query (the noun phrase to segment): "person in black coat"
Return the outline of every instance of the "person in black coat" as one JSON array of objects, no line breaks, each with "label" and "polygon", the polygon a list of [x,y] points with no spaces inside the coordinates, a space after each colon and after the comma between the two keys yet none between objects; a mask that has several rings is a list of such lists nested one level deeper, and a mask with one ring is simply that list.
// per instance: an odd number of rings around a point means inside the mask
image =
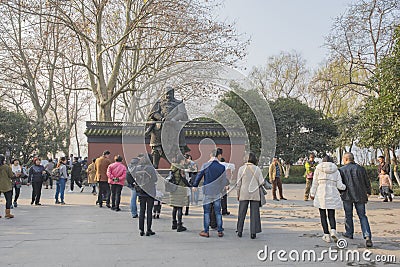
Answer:
[{"label": "person in black coat", "polygon": [[156,189],[157,175],[156,171],[150,161],[146,155],[140,154],[138,157],[139,160],[137,165],[135,166],[130,165],[127,174],[127,182],[136,189],[139,199],[140,204],[139,223],[140,236],[143,236],[145,234],[144,229],[144,225],[145,217],[147,217],[147,227],[146,236],[150,236],[156,234],[152,230],[152,212],[154,204],[154,199],[156,195]]},{"label": "person in black coat", "polygon": [[340,193],[343,202],[345,213],[345,225],[346,233],[342,236],[352,239],[354,231],[353,214],[353,205],[357,212],[360,222],[363,236],[366,241],[366,247],[372,247],[372,235],[366,212],[365,205],[368,201],[368,198],[371,193],[371,184],[367,176],[366,169],[354,162],[354,155],[349,152],[344,154],[343,160],[345,165],[339,169],[343,182],[346,186],[346,190]]},{"label": "person in black coat", "polygon": [[74,183],[80,188],[80,192],[82,192],[84,188],[83,189],[81,176],[82,168],[82,164],[78,161],[78,157],[74,157],[74,161],[72,165],[71,173],[71,177],[70,190],[69,192],[73,192],[74,188]]},{"label": "person in black coat", "polygon": [[31,183],[32,185],[32,199],[31,204],[32,206],[34,202],[35,204],[36,205],[41,205],[40,200],[43,181],[43,176],[47,174],[46,173],[45,169],[41,164],[41,159],[39,158],[34,158],[33,163],[35,164],[29,169],[28,182],[28,187]]}]

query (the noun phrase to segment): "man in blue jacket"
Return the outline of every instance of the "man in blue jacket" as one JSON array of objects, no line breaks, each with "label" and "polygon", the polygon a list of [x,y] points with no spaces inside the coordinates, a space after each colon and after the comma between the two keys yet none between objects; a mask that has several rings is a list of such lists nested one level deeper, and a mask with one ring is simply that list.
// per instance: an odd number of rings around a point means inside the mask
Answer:
[{"label": "man in blue jacket", "polygon": [[221,199],[223,190],[227,183],[227,179],[225,170],[225,166],[219,163],[218,157],[222,155],[222,148],[218,148],[211,153],[211,158],[208,162],[203,165],[194,182],[193,187],[197,188],[201,180],[204,178],[203,192],[204,194],[203,206],[204,214],[204,231],[200,232],[200,236],[209,237],[210,214],[211,204],[213,204],[216,217],[218,232],[218,237],[223,237],[222,219],[221,208]]}]

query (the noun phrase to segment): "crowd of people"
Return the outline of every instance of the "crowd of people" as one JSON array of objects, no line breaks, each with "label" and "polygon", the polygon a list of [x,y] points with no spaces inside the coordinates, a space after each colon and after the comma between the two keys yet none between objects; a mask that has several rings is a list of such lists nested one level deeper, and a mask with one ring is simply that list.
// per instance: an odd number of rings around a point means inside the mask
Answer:
[{"label": "crowd of people", "polygon": [[[139,218],[138,225],[140,236],[150,236],[155,234],[152,228],[153,219],[159,219],[164,195],[156,186],[159,176],[147,154],[140,154],[124,166],[122,156],[116,155],[111,162],[111,152],[106,149],[101,156],[88,163],[86,157],[83,161],[76,157],[62,157],[56,162],[50,159],[43,163],[40,158],[34,158],[31,166],[28,170],[21,166],[18,159],[12,159],[8,165],[4,156],[0,155],[0,193],[4,194],[6,201],[5,218],[12,218],[11,209],[17,206],[23,179],[27,179],[27,186],[32,185],[31,205],[40,206],[42,185],[53,187],[53,180],[56,184],[55,204],[65,205],[65,190],[68,178],[70,180],[70,188],[69,192],[73,192],[75,184],[83,191],[85,187],[82,182],[82,173],[86,173],[88,185],[92,188],[92,194],[97,196],[96,204],[102,209],[104,202],[106,207],[117,212],[121,210],[120,206],[122,189],[126,184],[131,191],[130,211],[133,218]],[[315,156],[312,152],[305,164],[306,186],[304,200],[311,198],[315,207],[319,209],[320,220],[324,235],[322,239],[327,242],[335,241],[339,239],[336,227],[335,213],[337,209],[344,209],[345,217],[345,230],[344,237],[352,239],[354,234],[353,215],[354,206],[361,223],[362,233],[368,247],[372,247],[372,235],[367,216],[365,205],[371,192],[371,184],[365,169],[354,162],[354,154],[345,152],[343,159],[345,165],[339,169],[330,156],[325,156],[319,165],[315,160]],[[168,178],[165,182],[165,188],[169,195],[169,204],[172,208],[171,221],[171,229],[180,232],[186,231],[183,220],[183,215],[189,215],[189,206],[199,202],[199,186],[203,193],[203,230],[198,234],[206,238],[210,236],[210,227],[216,229],[219,237],[224,237],[223,215],[229,215],[227,208],[227,193],[231,184],[230,175],[235,169],[234,165],[224,161],[222,148],[217,148],[211,152],[209,161],[199,168],[190,155],[178,156],[173,160]],[[239,203],[236,232],[238,237],[242,237],[247,211],[250,206],[250,236],[253,240],[261,230],[260,208],[265,202],[265,179],[261,170],[257,165],[258,161],[255,154],[251,152],[246,155],[244,165],[239,168],[235,185]],[[272,197],[274,201],[285,200],[282,185],[283,170],[278,157],[274,157],[270,165],[268,174],[272,189]],[[380,156],[379,173],[379,182],[381,194],[385,202],[392,201],[393,182],[388,173],[388,166]],[[141,205],[138,210],[137,199]],[[276,194],[279,189],[279,200]]]}]

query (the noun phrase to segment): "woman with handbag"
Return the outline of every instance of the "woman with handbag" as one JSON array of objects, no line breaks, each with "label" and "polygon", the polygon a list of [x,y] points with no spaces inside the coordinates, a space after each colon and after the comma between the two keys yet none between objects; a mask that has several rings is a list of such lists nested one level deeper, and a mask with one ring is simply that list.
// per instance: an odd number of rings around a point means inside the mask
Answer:
[{"label": "woman with handbag", "polygon": [[177,230],[177,232],[182,232],[187,230],[187,228],[183,226],[182,218],[183,212],[183,206],[189,206],[187,194],[187,187],[191,187],[185,176],[185,158],[182,156],[178,156],[177,163],[173,163],[171,166],[172,180],[171,178],[173,184],[177,185],[176,189],[172,192],[170,192],[170,204],[173,208],[172,215],[172,230]]},{"label": "woman with handbag", "polygon": [[248,207],[250,204],[250,227],[251,239],[256,239],[256,234],[261,232],[260,206],[265,203],[265,199],[264,194],[261,190],[260,186],[263,186],[264,180],[261,169],[257,166],[257,159],[254,153],[250,152],[247,158],[247,163],[240,167],[238,172],[237,191],[237,197],[239,202],[239,206],[237,228],[237,233],[238,237],[242,237],[243,228],[245,219],[247,212]]},{"label": "woman with handbag", "polygon": [[32,199],[31,204],[32,206],[35,202],[35,205],[41,205],[40,200],[41,195],[42,185],[44,181],[44,176],[46,173],[45,169],[41,164],[41,159],[39,158],[34,158],[33,163],[35,164],[29,169],[28,182],[28,187],[32,182]]},{"label": "woman with handbag", "polygon": [[15,192],[13,204],[13,207],[17,207],[18,206],[17,202],[20,195],[21,185],[22,187],[22,181],[21,179],[23,175],[22,167],[21,166],[18,159],[15,159],[11,161],[12,165],[11,166],[14,176],[12,180],[13,186]]},{"label": "woman with handbag", "polygon": [[111,197],[112,205],[111,209],[116,211],[120,211],[120,205],[121,195],[122,189],[125,183],[126,175],[126,169],[125,165],[122,164],[123,158],[119,155],[118,155],[113,158],[115,162],[109,165],[107,169],[108,182],[111,186]]}]

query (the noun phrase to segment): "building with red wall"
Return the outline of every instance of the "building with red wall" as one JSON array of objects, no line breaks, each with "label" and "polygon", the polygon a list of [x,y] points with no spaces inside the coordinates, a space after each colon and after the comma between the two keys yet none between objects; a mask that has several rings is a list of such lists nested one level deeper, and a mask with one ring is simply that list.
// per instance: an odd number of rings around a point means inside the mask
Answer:
[{"label": "building with red wall", "polygon": [[[89,160],[101,156],[104,150],[110,150],[112,157],[115,155],[120,155],[124,158],[125,162],[141,153],[151,153],[151,149],[149,145],[149,139],[144,137],[145,128],[143,124],[136,124],[120,122],[102,122],[88,121],[86,124],[87,127],[85,133],[88,139],[88,154]],[[226,129],[220,124],[213,122],[197,122],[191,121],[185,125],[184,129],[186,138],[186,142],[191,151],[189,152],[195,162],[200,166],[209,160],[210,153],[215,147],[219,147],[223,149],[223,156],[227,162],[236,164],[236,170],[242,165],[246,146],[246,133],[241,129]],[[159,167],[162,169],[166,169],[170,167],[167,161],[161,159]]]}]

